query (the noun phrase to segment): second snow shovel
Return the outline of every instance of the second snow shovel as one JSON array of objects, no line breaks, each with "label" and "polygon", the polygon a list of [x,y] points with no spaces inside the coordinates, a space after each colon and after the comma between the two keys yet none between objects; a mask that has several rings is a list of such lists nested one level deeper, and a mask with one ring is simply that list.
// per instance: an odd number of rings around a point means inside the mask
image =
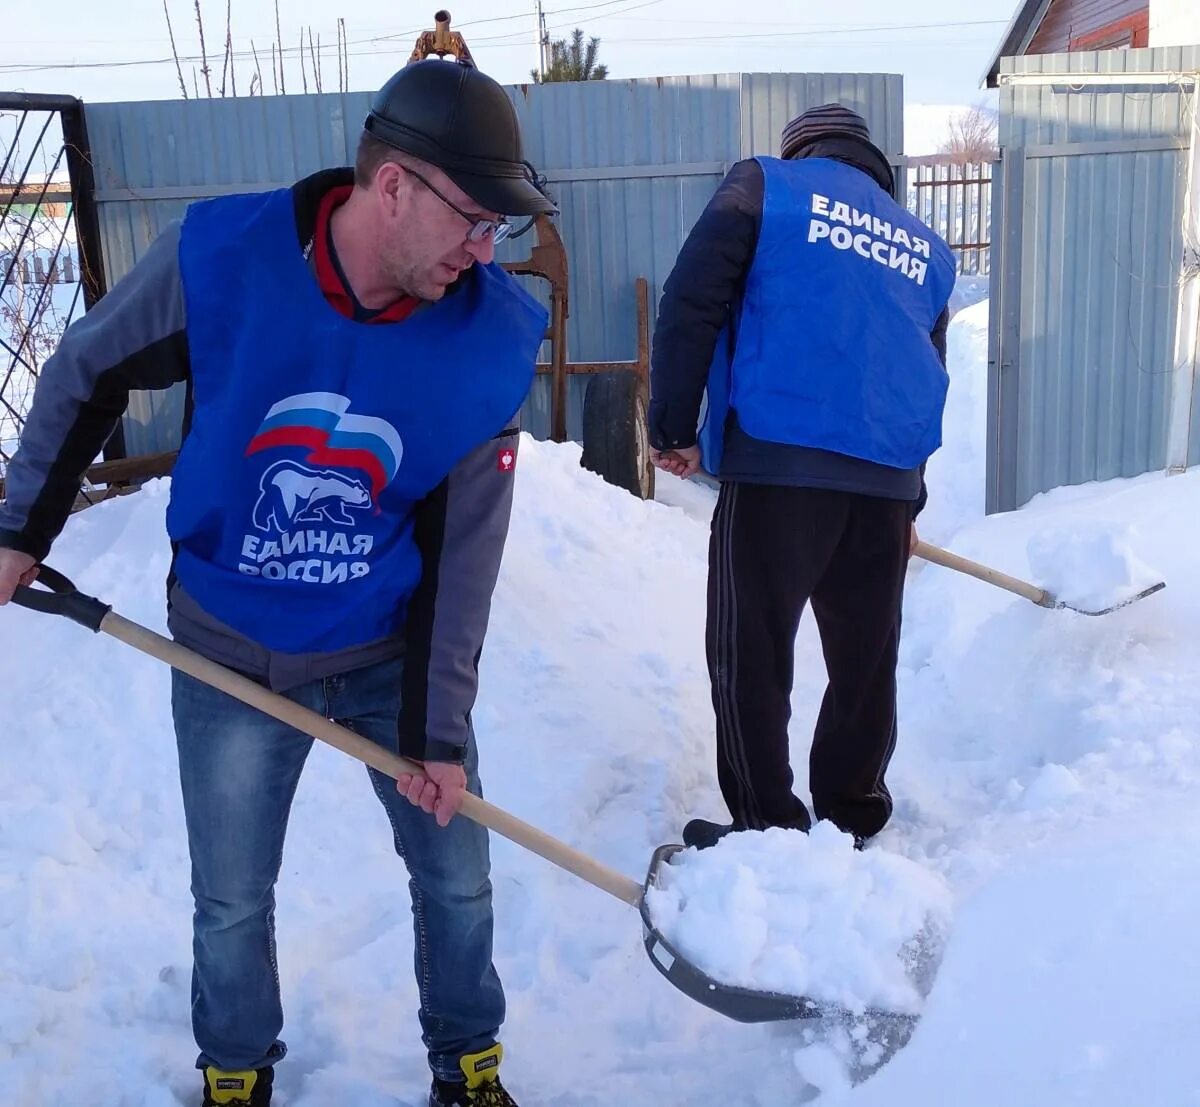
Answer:
[{"label": "second snow shovel", "polygon": [[1102,616],[1135,603],[1165,588],[1165,582],[1160,581],[1120,601],[1098,610],[1086,609],[1058,599],[1053,593],[1036,585],[1016,578],[923,541],[918,541],[912,551],[914,555],[932,563],[960,572],[1020,596],[1042,607],[1050,609],[1064,609],[1088,616]]},{"label": "second snow shovel", "polygon": [[[846,1014],[835,1008],[824,1008],[805,997],[742,988],[717,982],[682,955],[654,927],[645,899],[645,891],[656,884],[671,855],[683,847],[666,845],[656,851],[642,885],[469,792],[459,812],[640,911],[646,949],[654,965],[677,989],[715,1011],[741,1022],[761,1022],[800,1018],[837,1017]],[[394,778],[402,774],[421,774],[420,766],[386,750],[350,730],[118,614],[100,600],[77,591],[70,579],[42,564],[37,580],[46,588],[18,587],[12,600],[20,606],[69,618],[96,633],[101,631],[305,733]],[[916,1017],[876,1012],[879,1017],[901,1024],[909,1033]]]}]

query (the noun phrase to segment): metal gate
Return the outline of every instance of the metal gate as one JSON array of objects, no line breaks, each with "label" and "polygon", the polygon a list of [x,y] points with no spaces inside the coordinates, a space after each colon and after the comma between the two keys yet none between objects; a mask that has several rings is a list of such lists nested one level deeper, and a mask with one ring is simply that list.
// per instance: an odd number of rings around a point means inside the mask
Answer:
[{"label": "metal gate", "polygon": [[1001,161],[997,174],[992,241],[992,310],[989,355],[987,510],[1011,510],[1049,488],[1187,467],[1200,461],[1200,391],[1196,387],[1200,286],[1200,147],[1196,108],[1200,48],[1071,55],[1069,73],[1061,57],[1006,59],[1001,77]]},{"label": "metal gate", "polygon": [[[53,353],[64,330],[76,316],[96,302],[105,290],[93,193],[91,160],[81,101],[71,97],[9,93],[0,93],[0,479],[4,474],[26,419],[41,365]],[[120,431],[110,442],[106,456],[121,456]]]}]

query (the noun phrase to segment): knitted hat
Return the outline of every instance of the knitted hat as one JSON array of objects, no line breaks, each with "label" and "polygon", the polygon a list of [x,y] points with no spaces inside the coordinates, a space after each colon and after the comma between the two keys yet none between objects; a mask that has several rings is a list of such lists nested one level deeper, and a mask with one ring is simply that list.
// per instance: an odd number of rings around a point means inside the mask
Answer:
[{"label": "knitted hat", "polygon": [[827,104],[807,110],[786,125],[782,134],[781,158],[794,158],[801,149],[820,139],[831,137],[847,137],[856,139],[873,146],[868,126],[863,117],[851,109],[839,104]]}]

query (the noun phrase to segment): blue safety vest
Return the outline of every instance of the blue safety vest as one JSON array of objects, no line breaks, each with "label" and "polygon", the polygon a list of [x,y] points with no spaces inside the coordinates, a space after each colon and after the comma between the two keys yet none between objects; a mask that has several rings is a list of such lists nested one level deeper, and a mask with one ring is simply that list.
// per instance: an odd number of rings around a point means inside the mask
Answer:
[{"label": "blue safety vest", "polygon": [[497,434],[519,409],[530,386],[547,313],[497,265],[475,265],[458,290],[398,323],[371,325],[348,320],[326,301],[298,244],[291,190],[217,198],[191,206],[182,227],[179,254],[186,310],[193,407],[192,421],[174,470],[166,526],[176,549],[174,569],[183,588],[210,614],[268,648],[285,652],[334,651],[397,633],[423,567],[413,532],[413,510],[469,451]]},{"label": "blue safety vest", "polygon": [[763,157],[764,207],[759,239],[740,308],[719,341],[708,379],[708,414],[700,437],[707,469],[719,473],[726,419],[731,406],[743,431],[761,440],[819,448],[900,469],[917,467],[939,447],[948,378],[929,337],[953,290],[956,268],[950,247],[860,170],[829,159],[782,160]]}]

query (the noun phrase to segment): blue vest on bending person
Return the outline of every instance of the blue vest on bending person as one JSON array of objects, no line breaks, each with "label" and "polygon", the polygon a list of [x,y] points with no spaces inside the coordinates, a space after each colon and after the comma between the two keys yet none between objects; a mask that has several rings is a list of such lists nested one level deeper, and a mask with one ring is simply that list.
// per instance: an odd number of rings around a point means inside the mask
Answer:
[{"label": "blue vest on bending person", "polygon": [[459,288],[401,322],[375,326],[348,320],[326,301],[298,244],[291,191],[220,198],[192,205],[181,228],[180,256],[192,380],[193,419],[175,467],[166,527],[176,550],[174,569],[183,588],[209,614],[270,649],[293,653],[340,650],[401,631],[409,598],[421,577],[421,559],[413,534],[413,510],[468,452],[500,432],[520,407],[529,388],[547,320],[545,311],[496,265],[473,266]]},{"label": "blue vest on bending person", "polygon": [[764,209],[756,252],[735,317],[718,343],[708,381],[708,412],[700,436],[707,470],[719,473],[727,415],[732,407],[744,432],[764,441],[817,448],[904,470],[921,465],[939,446],[948,378],[929,337],[954,288],[956,266],[949,247],[860,170],[828,159],[782,160],[758,157],[764,173]]}]

